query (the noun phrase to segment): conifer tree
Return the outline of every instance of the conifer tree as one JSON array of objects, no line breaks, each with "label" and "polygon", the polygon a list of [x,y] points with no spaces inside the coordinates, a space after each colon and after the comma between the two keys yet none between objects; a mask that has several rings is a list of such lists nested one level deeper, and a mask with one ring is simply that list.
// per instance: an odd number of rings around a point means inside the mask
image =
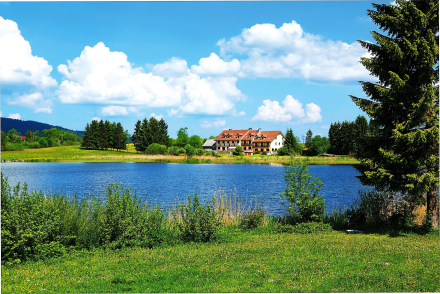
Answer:
[{"label": "conifer tree", "polygon": [[159,122],[159,139],[158,143],[165,146],[169,147],[170,144],[169,143],[168,126],[163,118],[161,118]]},{"label": "conifer tree", "polygon": [[140,150],[141,142],[140,144],[141,126],[141,122],[139,119],[135,125],[135,129],[132,138],[135,149],[139,152]]},{"label": "conifer tree", "polygon": [[81,145],[81,147],[88,148],[90,148],[90,127],[88,123],[87,123],[84,131],[82,140]]},{"label": "conifer tree", "polygon": [[284,139],[284,143],[283,145],[287,148],[289,152],[295,152],[297,143],[297,141],[295,137],[291,128],[289,129],[287,129],[285,138]]},{"label": "conifer tree", "polygon": [[312,138],[313,134],[311,130],[309,129],[306,134],[305,146],[306,145],[307,147],[309,143]]},{"label": "conifer tree", "polygon": [[99,123],[99,148],[102,149],[107,149],[108,147],[108,138],[105,124],[103,120],[102,119]]},{"label": "conifer tree", "polygon": [[357,168],[362,174],[360,178],[363,184],[370,185],[380,189],[407,192],[409,201],[416,203],[423,201],[426,194],[427,209],[434,227],[438,226],[438,196],[436,192],[439,182],[439,93],[438,88],[439,36],[439,2],[434,0],[420,1],[398,1],[395,5],[373,4],[374,10],[368,10],[368,14],[373,21],[386,35],[373,31],[372,35],[376,43],[357,41],[370,52],[371,57],[361,57],[361,63],[369,70],[371,75],[378,78],[378,82],[360,82],[369,100],[351,96],[352,100],[364,111],[368,114],[375,129],[362,140],[362,148],[355,156],[362,162]]}]

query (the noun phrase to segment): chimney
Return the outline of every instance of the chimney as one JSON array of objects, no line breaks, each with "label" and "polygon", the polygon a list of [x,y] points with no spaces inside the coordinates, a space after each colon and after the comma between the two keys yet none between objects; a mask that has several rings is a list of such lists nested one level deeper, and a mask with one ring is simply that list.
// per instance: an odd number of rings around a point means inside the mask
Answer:
[{"label": "chimney", "polygon": [[252,130],[252,128],[247,129],[250,130]]}]

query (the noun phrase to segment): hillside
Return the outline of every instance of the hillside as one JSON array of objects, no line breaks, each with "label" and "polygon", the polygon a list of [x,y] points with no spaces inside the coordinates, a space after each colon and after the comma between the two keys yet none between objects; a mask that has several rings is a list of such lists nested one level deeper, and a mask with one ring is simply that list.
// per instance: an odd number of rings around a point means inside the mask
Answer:
[{"label": "hillside", "polygon": [[80,137],[84,136],[83,135],[83,131],[75,131],[58,126],[54,126],[49,124],[33,121],[27,121],[1,117],[1,130],[7,133],[14,128],[24,136],[27,130],[33,130],[34,132],[38,130],[41,134],[42,130],[46,129],[57,128],[64,131],[68,131],[74,133]]}]

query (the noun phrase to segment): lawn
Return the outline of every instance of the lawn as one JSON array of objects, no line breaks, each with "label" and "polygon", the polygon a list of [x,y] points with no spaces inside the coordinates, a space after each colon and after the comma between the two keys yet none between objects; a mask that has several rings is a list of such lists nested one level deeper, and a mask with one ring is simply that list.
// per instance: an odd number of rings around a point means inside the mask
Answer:
[{"label": "lawn", "polygon": [[[131,143],[128,150],[123,151],[101,150],[90,150],[81,148],[78,146],[69,146],[34,149],[29,149],[21,151],[1,151],[1,162],[8,161],[50,162],[162,162],[185,163],[214,163],[218,164],[225,163],[242,163],[273,164],[288,164],[289,156],[273,156],[269,155],[265,156],[261,155],[245,156],[240,157],[229,155],[223,155],[219,157],[209,156],[195,156],[189,160],[187,156],[155,155],[138,154]],[[312,157],[297,156],[309,160],[309,164],[358,164],[357,160],[347,156],[329,157],[320,157],[316,156]]]},{"label": "lawn", "polygon": [[25,293],[34,292],[45,293],[100,292],[104,293],[137,292],[318,292],[439,292],[439,240],[438,231],[428,235],[405,234],[397,236],[366,234],[353,235],[335,231],[330,233],[310,235],[278,233],[266,233],[263,228],[248,232],[244,232],[230,227],[219,233],[218,240],[213,243],[199,244],[191,243],[165,248],[143,249],[139,248],[123,249],[112,251],[97,250],[89,252],[75,252],[60,258],[9,266],[2,265],[2,293]]}]

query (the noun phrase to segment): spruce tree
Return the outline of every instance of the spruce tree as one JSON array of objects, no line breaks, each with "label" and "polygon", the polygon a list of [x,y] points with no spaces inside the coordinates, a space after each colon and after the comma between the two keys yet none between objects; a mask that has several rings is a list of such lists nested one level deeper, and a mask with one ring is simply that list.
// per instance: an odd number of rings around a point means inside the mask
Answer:
[{"label": "spruce tree", "polygon": [[170,144],[169,143],[168,126],[163,118],[161,118],[159,122],[159,144],[169,147]]},{"label": "spruce tree", "polygon": [[288,149],[289,153],[291,153],[295,152],[297,143],[297,141],[295,137],[291,128],[289,129],[287,129],[285,138],[284,139],[284,144],[282,145]]},{"label": "spruce tree", "polygon": [[357,168],[362,174],[360,178],[363,184],[370,185],[380,189],[408,192],[408,201],[415,203],[423,202],[425,194],[427,209],[434,227],[438,227],[438,196],[436,192],[439,182],[439,111],[438,70],[439,52],[438,48],[439,16],[438,0],[416,1],[398,1],[395,5],[373,4],[374,10],[368,10],[368,14],[373,21],[386,35],[373,31],[372,35],[376,43],[357,41],[370,52],[371,58],[363,57],[360,62],[369,70],[371,75],[378,78],[378,82],[360,82],[365,93],[371,100],[363,99],[351,96],[352,100],[364,111],[368,114],[375,128],[373,133],[367,135],[363,141],[362,148],[355,156],[362,162]]},{"label": "spruce tree", "polygon": [[88,123],[87,122],[85,129],[83,133],[83,139],[82,137],[81,147],[88,148],[90,148],[90,127]]},{"label": "spruce tree", "polygon": [[306,137],[305,144],[308,148],[308,145],[310,141],[312,138],[313,134],[311,130],[309,129],[306,134]]},{"label": "spruce tree", "polygon": [[139,119],[135,125],[135,129],[132,138],[135,149],[139,152],[140,150],[140,146],[141,146],[140,142],[141,126],[141,122]]}]

